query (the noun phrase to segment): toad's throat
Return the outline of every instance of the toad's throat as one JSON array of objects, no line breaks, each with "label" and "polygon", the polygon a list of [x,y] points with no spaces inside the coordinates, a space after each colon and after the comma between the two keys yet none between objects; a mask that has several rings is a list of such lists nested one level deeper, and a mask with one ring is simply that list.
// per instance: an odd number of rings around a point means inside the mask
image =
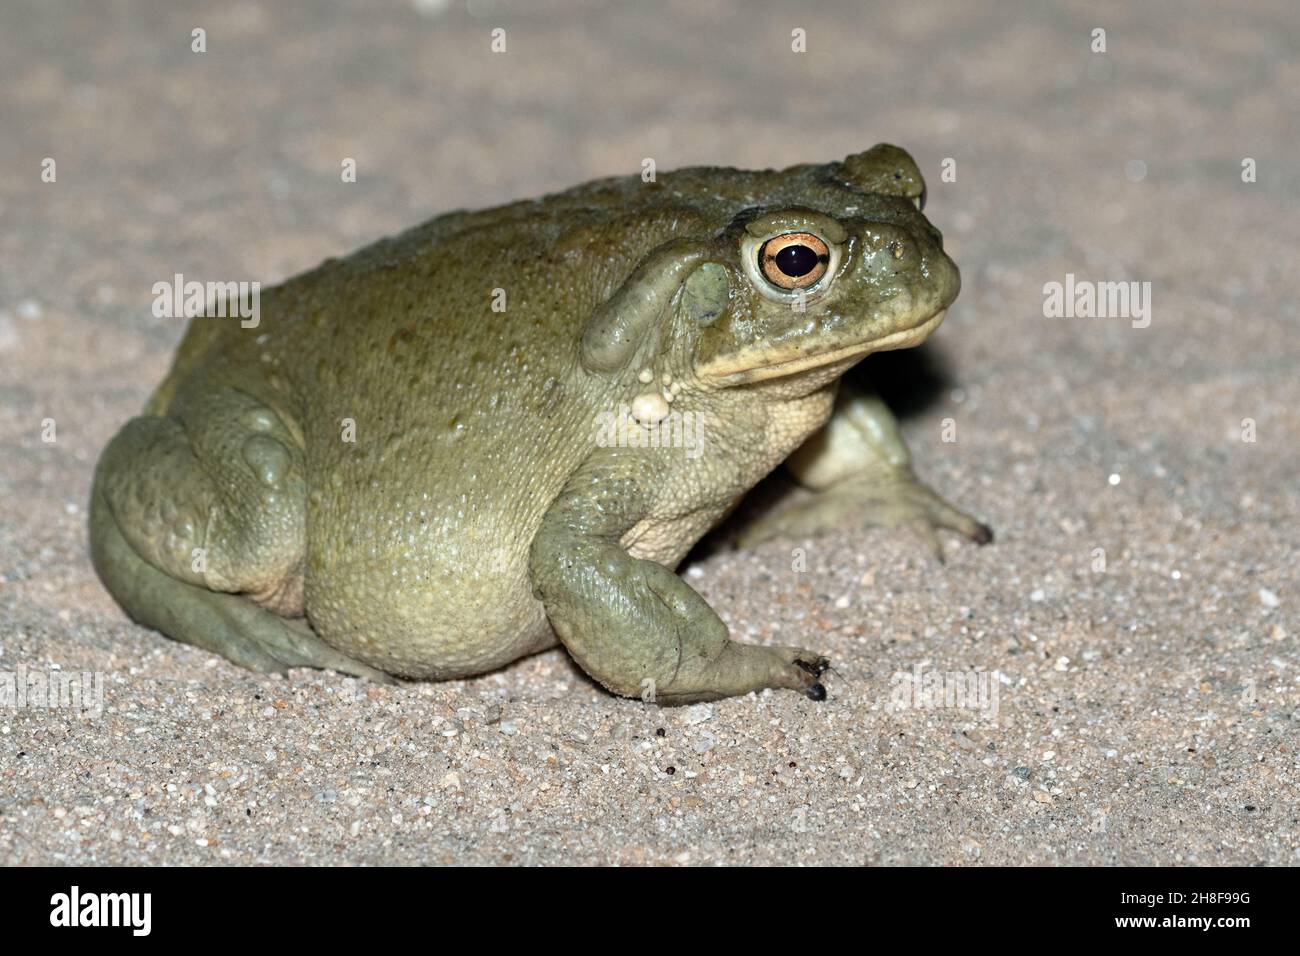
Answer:
[{"label": "toad's throat", "polygon": [[941,310],[922,322],[880,338],[814,351],[790,350],[773,358],[771,352],[755,347],[716,358],[700,366],[696,371],[700,376],[723,386],[740,385],[793,375],[831,364],[863,358],[870,353],[908,348],[920,344],[937,328],[946,315],[946,310]]}]

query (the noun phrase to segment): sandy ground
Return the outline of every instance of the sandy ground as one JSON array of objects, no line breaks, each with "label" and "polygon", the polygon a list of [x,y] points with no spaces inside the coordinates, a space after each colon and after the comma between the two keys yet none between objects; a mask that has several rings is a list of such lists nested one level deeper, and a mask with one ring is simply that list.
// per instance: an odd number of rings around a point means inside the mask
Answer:
[{"label": "sandy ground", "polygon": [[[1300,863],[1297,780],[1300,332],[1300,166],[1300,25],[1288,0],[1201,9],[1187,3],[1114,5],[675,3],[368,4],[123,2],[27,2],[0,7],[0,675],[100,673],[104,710],[0,708],[0,861],[8,863],[1231,863]],[[950,543],[941,567],[907,531],[859,530],[738,552],[716,537],[683,570],[744,639],[819,646],[839,665],[826,704],[779,692],[667,712],[604,695],[558,649],[477,680],[386,688],[312,671],[264,679],[131,624],[99,585],[86,556],[85,501],[97,452],[161,377],[183,328],[150,312],[152,284],[173,275],[274,281],[444,210],[539,194],[599,175],[699,164],[765,167],[838,158],[880,140],[908,147],[930,179],[930,213],[964,272],[964,293],[920,361],[898,357],[890,368],[920,472],[998,530],[991,548]],[[1078,280],[1150,282],[1150,318],[1045,318],[1043,285]],[[897,673],[996,674],[996,707],[893,707]],[[494,26],[507,29],[507,53],[487,52]],[[342,158],[358,160],[358,182],[341,183]],[[808,53],[790,52],[792,29],[806,29]],[[207,30],[207,53],[190,52],[193,27]],[[1092,28],[1106,28],[1107,53],[1090,51]],[[43,158],[56,159],[56,182],[41,181]],[[1243,158],[1256,160],[1257,182],[1242,182]]]}]

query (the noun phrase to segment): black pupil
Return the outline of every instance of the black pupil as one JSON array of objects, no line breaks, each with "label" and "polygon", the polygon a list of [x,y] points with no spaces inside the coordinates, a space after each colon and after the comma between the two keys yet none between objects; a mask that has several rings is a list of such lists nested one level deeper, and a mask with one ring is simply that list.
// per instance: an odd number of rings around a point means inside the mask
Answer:
[{"label": "black pupil", "polygon": [[781,249],[775,256],[775,262],[780,271],[787,276],[794,278],[805,276],[815,268],[819,261],[819,256],[813,249],[805,245],[790,245]]}]

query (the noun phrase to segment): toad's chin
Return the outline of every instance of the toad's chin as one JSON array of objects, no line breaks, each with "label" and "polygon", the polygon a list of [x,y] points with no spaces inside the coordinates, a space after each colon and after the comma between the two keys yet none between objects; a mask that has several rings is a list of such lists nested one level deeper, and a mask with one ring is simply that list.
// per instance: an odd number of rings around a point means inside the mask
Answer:
[{"label": "toad's chin", "polygon": [[790,376],[833,365],[850,365],[871,353],[912,347],[921,343],[936,329],[946,316],[945,308],[917,324],[877,339],[833,347],[816,351],[803,351],[773,358],[771,354],[756,348],[745,350],[715,359],[697,368],[697,374],[703,379],[724,387],[743,385]]}]

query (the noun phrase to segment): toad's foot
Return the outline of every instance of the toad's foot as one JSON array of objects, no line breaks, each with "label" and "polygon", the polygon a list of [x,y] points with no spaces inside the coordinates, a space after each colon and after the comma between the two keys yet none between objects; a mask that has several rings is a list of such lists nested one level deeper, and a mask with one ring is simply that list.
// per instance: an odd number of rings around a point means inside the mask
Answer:
[{"label": "toad's foot", "polygon": [[949,503],[917,478],[892,413],[878,396],[846,382],[839,394],[829,422],[790,457],[786,465],[799,483],[819,493],[815,498],[761,517],[741,534],[741,546],[753,545],[778,536],[809,537],[839,528],[911,526],[923,536],[938,559],[943,561],[943,550],[937,531],[946,528],[982,545],[993,541],[992,529]]},{"label": "toad's foot", "polygon": [[943,561],[944,553],[938,533],[939,529],[949,530],[979,544],[988,544],[994,539],[991,528],[954,506],[916,478],[909,467],[888,475],[863,475],[848,479],[819,493],[813,498],[763,516],[747,527],[740,537],[740,545],[748,547],[782,536],[799,538],[816,536],[838,529],[860,527],[910,527],[920,534],[938,559]]}]

